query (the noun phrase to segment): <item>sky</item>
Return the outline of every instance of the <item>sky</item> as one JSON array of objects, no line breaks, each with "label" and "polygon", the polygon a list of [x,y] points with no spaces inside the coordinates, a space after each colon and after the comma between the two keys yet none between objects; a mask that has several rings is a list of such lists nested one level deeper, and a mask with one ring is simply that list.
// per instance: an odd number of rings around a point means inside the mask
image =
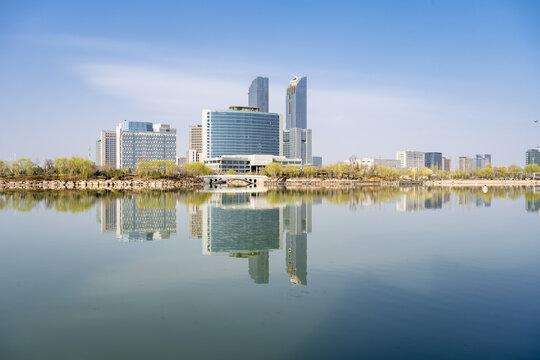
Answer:
[{"label": "sky", "polygon": [[540,1],[231,1],[42,1],[0,1],[0,160],[26,157],[36,161],[65,156],[95,157],[95,143],[101,130],[112,129],[123,120],[169,123],[178,130],[178,155],[185,155],[189,125],[200,123],[202,109],[225,109],[231,105],[246,105],[249,85],[256,76],[270,77],[270,111],[284,114],[286,85],[295,76],[308,76],[308,126],[313,132],[313,154],[323,156],[323,163],[342,161],[352,156],[394,158],[399,150],[438,151],[457,162],[457,157],[490,152],[494,165],[524,164],[526,149],[540,147],[540,111]]}]

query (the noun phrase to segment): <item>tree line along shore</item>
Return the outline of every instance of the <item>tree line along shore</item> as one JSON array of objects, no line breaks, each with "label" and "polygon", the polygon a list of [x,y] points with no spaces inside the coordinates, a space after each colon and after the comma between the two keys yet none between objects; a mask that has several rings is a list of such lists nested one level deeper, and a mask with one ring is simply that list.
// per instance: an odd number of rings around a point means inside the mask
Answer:
[{"label": "tree line along shore", "polygon": [[[163,161],[143,161],[136,164],[136,169],[119,169],[109,166],[98,166],[88,159],[75,157],[46,160],[41,164],[26,158],[10,161],[0,161],[0,178],[4,181],[79,181],[83,180],[116,181],[123,180],[128,181],[151,180],[177,180],[213,174],[213,170],[201,163],[188,163],[178,166],[173,160]],[[390,181],[413,182],[427,182],[466,180],[512,180],[516,181],[530,179],[540,172],[540,168],[537,164],[528,165],[523,168],[516,165],[493,167],[489,164],[485,169],[468,170],[442,171],[428,168],[407,170],[383,167],[367,168],[351,166],[341,163],[329,164],[323,167],[306,166],[302,167],[290,165],[283,166],[278,163],[271,163],[260,170],[258,174],[267,176],[271,179],[320,179],[353,180],[361,182],[386,182]],[[227,174],[236,174],[233,170]]]}]

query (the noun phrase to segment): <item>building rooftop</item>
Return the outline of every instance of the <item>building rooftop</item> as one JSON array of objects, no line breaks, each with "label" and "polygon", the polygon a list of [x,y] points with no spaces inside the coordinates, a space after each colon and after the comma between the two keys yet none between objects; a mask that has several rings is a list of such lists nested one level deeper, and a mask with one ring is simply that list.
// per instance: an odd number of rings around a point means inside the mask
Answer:
[{"label": "building rooftop", "polygon": [[240,111],[246,111],[259,112],[259,108],[254,106],[229,106],[229,110]]}]

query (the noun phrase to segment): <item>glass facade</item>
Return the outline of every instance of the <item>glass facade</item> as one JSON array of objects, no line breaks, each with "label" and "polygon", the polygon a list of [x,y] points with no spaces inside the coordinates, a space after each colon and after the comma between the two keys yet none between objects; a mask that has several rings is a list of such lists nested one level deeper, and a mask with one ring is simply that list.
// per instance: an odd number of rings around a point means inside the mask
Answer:
[{"label": "glass facade", "polygon": [[213,111],[205,110],[203,113],[203,151],[206,159],[220,157],[224,155],[241,155],[262,154],[279,156],[280,123],[278,114],[249,111],[237,111],[233,110],[225,111]]},{"label": "glass facade", "polygon": [[248,94],[248,106],[258,107],[260,112],[268,112],[269,106],[269,79],[265,77],[261,77],[259,76],[253,80],[250,86]]},{"label": "glass facade", "polygon": [[425,167],[429,169],[434,169],[439,170],[443,168],[443,160],[442,153],[438,152],[426,152],[425,155]]},{"label": "glass facade", "polygon": [[287,87],[286,98],[286,129],[298,128],[303,129],[307,128],[307,77],[300,77],[292,79]]},{"label": "glass facade", "polygon": [[532,164],[536,164],[540,166],[540,148],[538,149],[530,149],[526,151],[526,155],[525,164],[527,165]]}]

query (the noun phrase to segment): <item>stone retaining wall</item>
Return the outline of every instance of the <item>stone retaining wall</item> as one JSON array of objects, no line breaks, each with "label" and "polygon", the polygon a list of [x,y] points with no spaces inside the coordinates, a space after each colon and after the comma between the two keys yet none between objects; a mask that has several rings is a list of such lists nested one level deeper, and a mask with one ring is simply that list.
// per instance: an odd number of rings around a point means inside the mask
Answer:
[{"label": "stone retaining wall", "polygon": [[367,186],[381,186],[381,182],[377,181],[378,182],[360,180],[346,179],[322,179],[294,178],[290,178],[283,181],[278,181],[277,179],[264,181],[264,186],[272,188],[283,187],[291,189],[320,188],[353,188]]},{"label": "stone retaining wall", "polygon": [[424,184],[426,186],[465,187],[480,187],[484,186],[493,187],[520,186],[540,186],[540,180],[482,180],[445,180],[425,181]]},{"label": "stone retaining wall", "polygon": [[53,180],[32,180],[20,181],[0,180],[0,191],[5,190],[67,190],[71,189],[90,190],[193,190],[202,188],[205,184],[201,180],[195,179],[185,179],[183,180],[85,180],[75,181]]}]

